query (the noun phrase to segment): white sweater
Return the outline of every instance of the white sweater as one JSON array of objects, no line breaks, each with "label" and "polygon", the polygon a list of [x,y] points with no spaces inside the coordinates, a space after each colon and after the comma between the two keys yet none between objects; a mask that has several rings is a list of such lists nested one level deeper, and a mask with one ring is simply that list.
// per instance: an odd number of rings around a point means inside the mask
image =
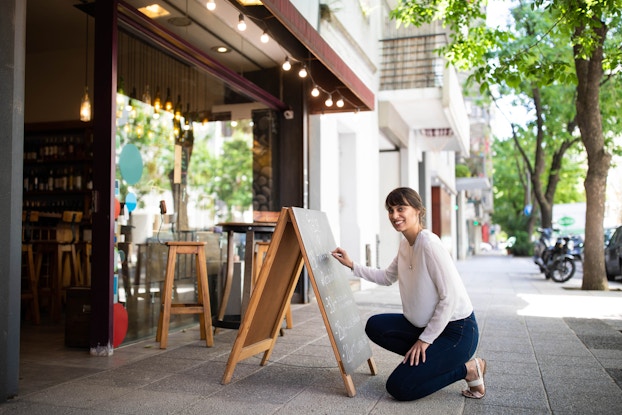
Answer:
[{"label": "white sweater", "polygon": [[404,237],[400,243],[398,254],[389,266],[383,270],[354,264],[353,271],[356,276],[381,285],[390,285],[398,281],[404,316],[416,327],[425,328],[419,339],[430,344],[441,334],[449,322],[466,318],[473,312],[472,304],[453,260],[437,235],[428,230],[424,229],[419,234],[412,248]]}]

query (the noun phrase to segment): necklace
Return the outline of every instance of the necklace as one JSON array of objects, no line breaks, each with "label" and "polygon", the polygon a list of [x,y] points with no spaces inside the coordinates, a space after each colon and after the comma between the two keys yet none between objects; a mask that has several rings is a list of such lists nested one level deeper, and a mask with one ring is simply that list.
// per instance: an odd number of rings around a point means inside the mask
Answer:
[{"label": "necklace", "polygon": [[412,270],[413,268],[413,253],[416,242],[421,231],[419,231],[416,236],[414,241],[412,245],[410,245],[409,265],[409,269]]}]

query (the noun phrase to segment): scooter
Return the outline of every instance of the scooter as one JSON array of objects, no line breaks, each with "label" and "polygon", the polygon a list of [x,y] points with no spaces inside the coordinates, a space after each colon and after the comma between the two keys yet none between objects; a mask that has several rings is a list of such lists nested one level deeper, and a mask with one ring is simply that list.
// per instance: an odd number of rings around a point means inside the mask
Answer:
[{"label": "scooter", "polygon": [[576,265],[574,261],[574,257],[571,252],[573,248],[574,242],[568,237],[558,237],[554,243],[552,242],[553,236],[553,229],[549,228],[539,228],[540,237],[534,248],[534,261],[539,267],[541,272],[545,274],[545,279],[552,279],[556,282],[562,283],[567,281],[573,277],[576,270]]}]

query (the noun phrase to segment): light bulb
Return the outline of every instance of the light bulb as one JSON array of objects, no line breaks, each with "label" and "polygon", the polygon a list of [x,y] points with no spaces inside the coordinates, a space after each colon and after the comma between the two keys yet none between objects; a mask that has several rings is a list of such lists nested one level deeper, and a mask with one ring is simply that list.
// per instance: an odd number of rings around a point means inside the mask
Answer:
[{"label": "light bulb", "polygon": [[319,89],[318,88],[316,84],[312,89],[311,94],[314,97],[318,97],[320,93]]},{"label": "light bulb", "polygon": [[159,89],[156,90],[156,96],[153,105],[155,113],[159,112],[161,110],[162,106]]},{"label": "light bulb", "polygon": [[142,100],[145,104],[150,105],[151,105],[151,97],[149,87],[149,85],[146,85],[145,90],[142,97]]},{"label": "light bulb", "polygon": [[214,0],[208,0],[206,4],[206,8],[210,11],[214,11],[216,7]]},{"label": "light bulb", "polygon": [[282,65],[282,69],[286,71],[289,71],[291,68],[291,64],[287,56],[285,59],[285,60]]},{"label": "light bulb", "polygon": [[90,99],[88,93],[88,87],[85,87],[85,90],[84,95],[81,102],[80,111],[80,120],[84,122],[89,122],[91,119],[91,106]]},{"label": "light bulb", "polygon": [[337,107],[341,107],[340,108],[344,106],[344,102],[343,98],[340,97],[336,102]]},{"label": "light bulb", "polygon": [[326,98],[325,104],[327,107],[331,107],[333,104],[332,95],[331,93],[327,99]]},{"label": "light bulb", "polygon": [[269,38],[268,34],[264,31],[261,36],[260,39],[262,43],[267,43],[269,42]]},{"label": "light bulb", "polygon": [[299,71],[298,75],[299,75],[300,78],[304,78],[306,77],[308,73],[307,72],[306,66],[303,66]]},{"label": "light bulb", "polygon": [[239,21],[237,27],[239,31],[245,31],[247,26],[246,25],[244,18],[244,15],[240,13],[239,16]]},{"label": "light bulb", "polygon": [[170,95],[170,88],[167,88],[167,95],[164,107],[166,111],[168,111],[172,112],[173,106],[173,104]]}]

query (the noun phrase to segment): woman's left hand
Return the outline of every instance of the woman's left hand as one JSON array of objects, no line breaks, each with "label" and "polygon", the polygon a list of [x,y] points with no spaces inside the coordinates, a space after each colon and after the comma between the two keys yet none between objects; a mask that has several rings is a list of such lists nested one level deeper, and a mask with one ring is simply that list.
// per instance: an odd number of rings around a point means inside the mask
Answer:
[{"label": "woman's left hand", "polygon": [[417,340],[413,346],[409,350],[404,357],[403,363],[407,363],[409,361],[411,366],[415,365],[416,367],[420,361],[423,363],[425,362],[426,358],[425,352],[429,345],[429,344],[421,340]]}]

